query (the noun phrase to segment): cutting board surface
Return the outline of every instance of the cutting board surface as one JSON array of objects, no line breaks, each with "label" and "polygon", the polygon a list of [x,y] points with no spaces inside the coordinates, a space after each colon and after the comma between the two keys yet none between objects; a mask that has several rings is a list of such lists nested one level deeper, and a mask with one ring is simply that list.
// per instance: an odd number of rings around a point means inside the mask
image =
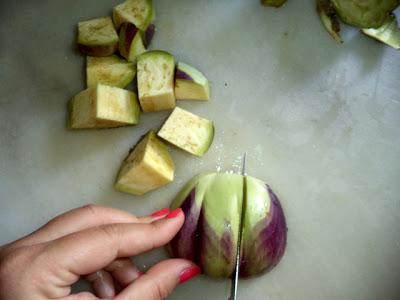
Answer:
[{"label": "cutting board surface", "polygon": [[[239,282],[240,299],[294,300],[347,299],[352,300],[399,299],[400,257],[400,53],[362,36],[355,30],[345,30],[345,45],[337,45],[323,29],[315,12],[314,1],[289,1],[282,9],[264,8],[256,1],[156,1],[157,31],[152,48],[170,51],[177,59],[199,67],[211,81],[212,97],[208,103],[178,102],[179,106],[215,121],[215,140],[209,152],[202,158],[196,158],[175,149],[171,151],[176,164],[176,180],[169,186],[141,197],[116,192],[112,187],[120,164],[130,148],[150,128],[158,128],[169,112],[143,114],[139,126],[107,130],[70,132],[65,129],[67,101],[84,87],[84,57],[75,51],[76,22],[109,14],[116,1],[97,0],[17,1],[0,2],[0,229],[0,244],[13,240],[33,230],[57,214],[89,202],[116,207],[140,215],[168,206],[176,193],[194,175],[203,171],[239,171],[241,153],[248,152],[248,173],[267,181],[279,196],[286,213],[289,230],[287,252],[277,268],[265,276]],[[227,299],[228,281],[216,281],[202,276],[180,287],[169,299]],[[138,266],[145,268],[167,255],[160,250],[136,259]]]}]

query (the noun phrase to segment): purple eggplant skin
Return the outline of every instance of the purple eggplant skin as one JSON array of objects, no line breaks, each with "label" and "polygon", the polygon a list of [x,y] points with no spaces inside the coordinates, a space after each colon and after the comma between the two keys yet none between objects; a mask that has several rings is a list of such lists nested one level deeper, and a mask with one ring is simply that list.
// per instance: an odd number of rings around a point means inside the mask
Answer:
[{"label": "purple eggplant skin", "polygon": [[172,205],[173,209],[181,207],[185,215],[185,222],[182,228],[168,246],[171,256],[188,259],[196,263],[207,276],[228,278],[233,274],[239,238],[239,224],[242,220],[241,277],[250,277],[269,271],[279,262],[283,255],[286,244],[286,223],[283,211],[278,198],[268,186],[262,181],[252,177],[233,174],[210,173],[199,175],[190,181],[179,194]]},{"label": "purple eggplant skin", "polygon": [[155,26],[154,24],[150,24],[146,29],[144,33],[144,38],[143,42],[146,49],[149,47],[152,41],[155,34]]},{"label": "purple eggplant skin", "polygon": [[196,190],[195,188],[188,194],[186,199],[182,203],[181,207],[185,216],[185,222],[182,228],[174,238],[171,242],[169,250],[172,256],[175,257],[185,258],[186,259],[197,262],[197,256],[198,258],[200,247],[199,249],[200,237],[198,227],[199,219],[200,221],[201,207],[195,206],[195,200]]},{"label": "purple eggplant skin", "polygon": [[175,72],[175,79],[181,79],[190,81],[194,81],[194,79],[189,75],[185,72],[177,68]]},{"label": "purple eggplant skin", "polygon": [[[287,239],[287,226],[283,210],[278,198],[269,186],[266,185],[265,189],[267,190],[270,201],[270,206],[269,211],[262,220],[249,230],[248,228],[244,227],[243,233],[241,259],[240,276],[243,277],[249,277],[259,275],[267,272],[274,268],[280,261],[285,251]],[[250,238],[245,236],[246,234],[250,234]]]},{"label": "purple eggplant skin", "polygon": [[225,174],[211,173],[198,176],[188,183],[172,204],[172,208],[181,207],[185,215],[185,222],[180,231],[171,242],[168,246],[171,256],[192,260],[202,269],[205,274],[215,277],[224,278],[231,276],[235,266],[237,247],[239,236],[238,232],[242,202],[243,190],[243,176],[235,174]]},{"label": "purple eggplant skin", "polygon": [[121,41],[120,49],[121,55],[127,58],[129,55],[130,50],[132,42],[139,30],[134,24],[130,23],[123,23],[121,26],[120,33],[120,37]]}]

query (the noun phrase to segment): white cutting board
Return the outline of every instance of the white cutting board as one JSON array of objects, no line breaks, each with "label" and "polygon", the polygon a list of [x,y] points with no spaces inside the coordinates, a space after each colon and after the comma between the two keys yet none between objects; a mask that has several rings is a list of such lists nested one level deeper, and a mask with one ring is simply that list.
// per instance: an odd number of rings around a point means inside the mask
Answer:
[{"label": "white cutting board", "polygon": [[[136,214],[146,214],[169,205],[174,196],[186,181],[201,171],[237,170],[244,150],[248,152],[248,173],[266,180],[281,198],[289,227],[287,252],[277,268],[265,276],[239,283],[240,299],[294,300],[347,299],[352,300],[399,299],[400,257],[400,54],[353,31],[345,32],[345,45],[337,45],[323,29],[315,12],[314,1],[289,1],[283,9],[264,8],[256,1],[184,1],[156,1],[157,29],[153,47],[170,51],[180,60],[196,66],[204,72],[211,81],[212,99],[207,103],[178,102],[180,106],[215,121],[216,137],[210,150],[201,160],[174,149],[172,154],[176,164],[176,180],[169,186],[142,197],[119,193],[112,188],[120,164],[130,148],[149,128],[158,128],[168,113],[143,114],[141,125],[111,130],[70,132],[65,129],[66,105],[70,97],[84,88],[84,58],[74,50],[75,26],[78,21],[108,14],[117,1],[96,0],[66,1],[17,1],[0,2],[0,244],[13,240],[33,230],[57,214],[89,202],[121,208]],[[214,281],[203,276],[181,286],[170,299],[227,299],[228,281]],[[165,256],[162,250],[136,259],[142,269]]]}]

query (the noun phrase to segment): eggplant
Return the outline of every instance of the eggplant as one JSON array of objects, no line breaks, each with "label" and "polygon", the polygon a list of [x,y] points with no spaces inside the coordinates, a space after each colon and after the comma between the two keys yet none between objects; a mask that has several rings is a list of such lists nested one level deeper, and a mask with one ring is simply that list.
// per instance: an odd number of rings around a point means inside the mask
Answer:
[{"label": "eggplant", "polygon": [[91,56],[110,56],[117,50],[118,46],[119,38],[112,21],[111,17],[103,17],[80,22],[78,24],[78,49],[84,54]]},{"label": "eggplant", "polygon": [[174,89],[174,83],[175,61],[174,56],[165,51],[153,50],[154,51],[149,51],[142,54],[137,58],[137,82],[140,105],[144,112],[153,112],[163,110],[167,110],[175,108],[176,104]]},{"label": "eggplant", "polygon": [[214,125],[212,121],[201,117],[183,109],[176,107],[162,126],[158,133],[159,137],[181,149],[199,157],[203,156],[209,149],[214,139]]},{"label": "eggplant", "polygon": [[364,34],[377,40],[395,49],[400,50],[400,29],[397,22],[395,15],[390,15],[386,20],[382,26],[377,29],[371,28],[361,30]]},{"label": "eggplant", "polygon": [[133,80],[136,75],[136,65],[133,63],[120,58],[115,55],[105,57],[95,57],[87,56],[86,72],[87,84],[88,87],[94,87],[100,84],[122,88],[124,88],[130,84]]},{"label": "eggplant", "polygon": [[182,62],[179,62],[176,67],[175,74],[175,96],[177,100],[209,100],[210,96],[210,92],[209,83],[207,79],[200,71],[193,67],[189,65]]},{"label": "eggplant", "polygon": [[233,275],[239,239],[241,235],[241,248],[240,277],[248,277],[257,275],[267,272],[277,265],[285,252],[287,228],[283,210],[278,199],[269,186],[262,181],[253,177],[235,174],[217,173],[199,174],[188,182],[172,203],[172,209],[181,207],[186,217],[184,225],[168,246],[171,256],[192,260],[201,267],[205,274],[214,277],[227,278]]},{"label": "eggplant", "polygon": [[361,28],[377,28],[382,26],[388,14],[396,8],[400,4],[400,0],[331,0],[333,6],[343,22]]}]

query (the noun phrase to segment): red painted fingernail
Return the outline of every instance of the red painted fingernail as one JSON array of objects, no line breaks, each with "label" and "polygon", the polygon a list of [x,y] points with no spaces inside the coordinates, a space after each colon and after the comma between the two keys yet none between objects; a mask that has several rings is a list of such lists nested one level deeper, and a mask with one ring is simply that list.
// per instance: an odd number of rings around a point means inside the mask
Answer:
[{"label": "red painted fingernail", "polygon": [[188,268],[181,272],[180,276],[179,277],[179,283],[183,283],[193,278],[201,273],[201,269],[197,266],[193,266],[189,268]]},{"label": "red painted fingernail", "polygon": [[165,208],[163,209],[158,211],[151,214],[152,217],[158,217],[167,216],[170,212],[170,208]]},{"label": "red painted fingernail", "polygon": [[171,219],[177,217],[182,211],[182,209],[180,208],[178,208],[174,210],[167,215],[167,218]]},{"label": "red painted fingernail", "polygon": [[138,274],[137,278],[138,278],[144,275],[145,273],[140,271],[136,274]]}]

